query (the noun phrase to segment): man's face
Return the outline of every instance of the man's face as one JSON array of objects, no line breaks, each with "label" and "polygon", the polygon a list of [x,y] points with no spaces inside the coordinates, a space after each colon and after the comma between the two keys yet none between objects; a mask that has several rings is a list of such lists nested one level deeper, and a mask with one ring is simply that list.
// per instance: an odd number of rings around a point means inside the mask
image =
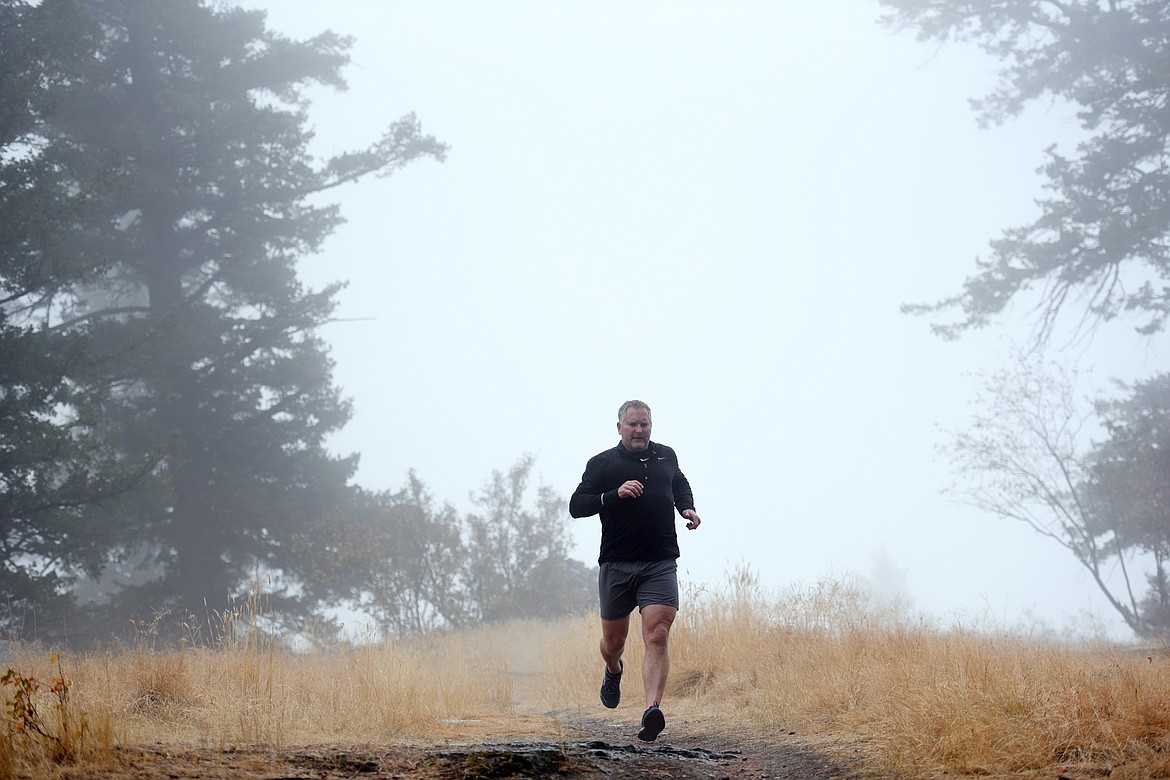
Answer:
[{"label": "man's face", "polygon": [[631,407],[626,412],[624,419],[616,425],[624,447],[628,450],[637,453],[643,452],[647,449],[651,433],[651,421],[649,413],[646,409]]}]

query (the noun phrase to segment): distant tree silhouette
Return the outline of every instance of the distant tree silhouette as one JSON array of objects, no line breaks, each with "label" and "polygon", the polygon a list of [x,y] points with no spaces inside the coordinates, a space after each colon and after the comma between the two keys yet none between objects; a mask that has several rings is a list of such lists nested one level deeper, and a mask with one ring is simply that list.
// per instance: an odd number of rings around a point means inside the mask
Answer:
[{"label": "distant tree silhouette", "polygon": [[533,498],[528,487],[534,460],[524,455],[506,472],[496,471],[474,499],[478,511],[460,518],[450,503],[437,508],[425,485],[412,473],[405,488],[395,493],[364,493],[359,508],[344,526],[335,526],[334,536],[346,536],[349,553],[339,557],[338,568],[363,572],[360,578],[338,572],[350,584],[349,599],[373,616],[381,628],[392,635],[411,635],[434,629],[521,618],[552,618],[588,611],[595,602],[596,575],[586,565],[569,557],[569,519],[564,500],[546,486],[539,486]]},{"label": "distant tree silhouette", "polygon": [[1131,395],[1127,399],[1099,402],[1097,409],[1109,436],[1093,447],[1088,456],[1089,476],[1082,488],[1083,499],[1091,511],[1094,532],[1107,541],[1107,549],[1120,560],[1122,571],[1129,577],[1125,558],[1132,555],[1139,563],[1134,579],[1139,573],[1144,580],[1145,592],[1141,593],[1139,581],[1130,583],[1132,599],[1122,614],[1139,635],[1150,637],[1170,637],[1170,460],[1170,375],[1162,374],[1127,388]]},{"label": "distant tree silhouette", "polygon": [[467,547],[464,559],[464,575],[470,592],[469,611],[473,619],[489,621],[528,616],[548,618],[586,610],[593,605],[596,582],[585,565],[569,558],[569,518],[564,499],[546,486],[539,486],[530,506],[525,504],[534,460],[526,454],[506,472],[495,471],[474,499],[478,511],[466,516]]},{"label": "distant tree silhouette", "polygon": [[[969,427],[956,435],[950,455],[961,473],[972,479],[962,494],[972,505],[1002,517],[1022,522],[1068,550],[1089,573],[1110,604],[1137,635],[1149,638],[1170,634],[1170,584],[1166,571],[1170,553],[1170,433],[1165,425],[1170,409],[1170,381],[1164,376],[1138,386],[1133,400],[1101,402],[1094,408],[1076,398],[1074,377],[1055,364],[1046,365],[1033,357],[1021,356],[1014,367],[991,375],[981,396],[982,410]],[[1110,437],[1094,444],[1088,440],[1095,414],[1100,416]]]}]

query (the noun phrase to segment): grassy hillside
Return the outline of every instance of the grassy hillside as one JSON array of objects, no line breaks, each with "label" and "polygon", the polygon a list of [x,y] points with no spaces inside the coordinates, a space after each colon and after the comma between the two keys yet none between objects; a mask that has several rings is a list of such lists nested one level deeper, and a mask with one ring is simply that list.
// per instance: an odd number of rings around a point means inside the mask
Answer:
[{"label": "grassy hillside", "polygon": [[[829,582],[779,595],[763,594],[745,573],[723,591],[689,593],[672,635],[672,679],[664,710],[737,731],[805,734],[862,756],[883,776],[1012,775],[1112,772],[1114,777],[1170,777],[1170,657],[1163,651],[1043,639],[1000,630],[939,629],[924,620],[870,607],[865,594],[843,582]],[[34,645],[10,646],[4,666],[5,727],[0,737],[0,775],[51,776],[59,766],[108,763],[118,745],[201,745],[207,749],[260,744],[279,748],[299,744],[422,741],[465,735],[468,722],[485,734],[516,735],[555,732],[558,712],[605,716],[596,700],[599,672],[597,616],[546,623],[519,623],[402,641],[365,642],[295,653],[259,630],[263,616],[248,611],[227,621],[231,639],[215,649],[162,649],[147,641],[120,652],[60,655]],[[640,713],[640,646],[634,630],[627,654],[627,700],[615,716],[634,721]]]}]

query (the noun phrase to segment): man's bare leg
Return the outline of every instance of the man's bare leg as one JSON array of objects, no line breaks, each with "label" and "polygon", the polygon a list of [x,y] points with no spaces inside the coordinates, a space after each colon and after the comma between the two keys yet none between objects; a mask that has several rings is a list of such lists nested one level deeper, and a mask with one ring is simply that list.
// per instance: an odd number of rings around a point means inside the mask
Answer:
[{"label": "man's bare leg", "polygon": [[601,703],[607,708],[613,709],[619,706],[621,699],[621,680],[623,665],[621,660],[629,627],[629,614],[618,620],[602,620],[602,636],[600,644],[600,652],[605,662],[606,670],[599,693]]},{"label": "man's bare leg", "polygon": [[614,620],[602,620],[602,635],[600,645],[600,651],[608,670],[613,674],[619,674],[622,670],[619,662],[623,654],[629,629],[630,617],[628,615],[622,618]]},{"label": "man's bare leg", "polygon": [[670,666],[668,650],[668,636],[677,612],[674,607],[667,605],[650,605],[641,610],[642,636],[645,648],[643,667],[643,679],[647,707],[658,705],[662,699],[665,689]]}]

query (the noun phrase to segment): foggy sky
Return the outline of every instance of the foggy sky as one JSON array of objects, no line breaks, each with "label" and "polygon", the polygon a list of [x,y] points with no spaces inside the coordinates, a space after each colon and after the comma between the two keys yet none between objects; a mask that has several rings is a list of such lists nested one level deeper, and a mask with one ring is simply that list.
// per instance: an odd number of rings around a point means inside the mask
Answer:
[{"label": "foggy sky", "polygon": [[[743,562],[775,588],[853,573],[904,582],[914,606],[947,621],[1044,622],[1059,630],[1094,612],[1120,636],[1129,636],[1071,555],[1023,526],[981,514],[941,494],[956,481],[939,448],[972,414],[973,371],[995,369],[1029,333],[1025,307],[1016,305],[1005,322],[947,344],[929,333],[929,320],[900,314],[899,305],[953,295],[1000,232],[1035,217],[1044,148],[1055,141],[1070,149],[1080,135],[1071,108],[1034,105],[1021,120],[981,131],[967,102],[991,89],[996,62],[970,47],[929,45],[879,26],[877,3],[848,0],[793,5],[764,2],[444,2],[253,0],[269,11],[269,26],[300,39],[328,28],[357,37],[345,94],[314,93],[315,151],[324,156],[367,145],[392,121],[409,111],[452,149],[447,162],[420,161],[388,180],[369,180],[330,194],[349,221],[300,272],[313,287],[346,278],[336,322],[323,330],[337,364],[334,379],[355,402],[355,418],[331,443],[338,453],[361,452],[358,483],[371,489],[398,488],[412,468],[439,500],[470,510],[469,493],[529,451],[541,479],[568,499],[589,456],[616,443],[615,410],[624,399],[639,398],[653,406],[654,439],[676,448],[704,522],[694,534],[679,527],[684,580],[715,585]],[[1093,374],[1085,393],[1157,371],[1158,352],[1121,323],[1064,351]],[[600,531],[595,518],[575,521],[576,557],[594,563]]]}]

